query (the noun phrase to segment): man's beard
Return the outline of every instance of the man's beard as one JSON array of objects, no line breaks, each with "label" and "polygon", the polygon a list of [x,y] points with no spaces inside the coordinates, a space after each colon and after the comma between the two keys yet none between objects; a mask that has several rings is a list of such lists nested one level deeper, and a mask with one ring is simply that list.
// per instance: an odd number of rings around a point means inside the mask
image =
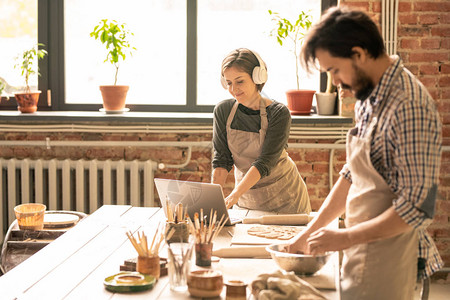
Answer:
[{"label": "man's beard", "polygon": [[369,96],[372,92],[374,88],[374,86],[370,78],[359,68],[353,63],[352,65],[355,72],[355,80],[353,81],[351,86],[344,83],[341,83],[341,88],[346,89],[348,89],[354,92],[355,97],[360,100],[363,101],[369,97]]}]

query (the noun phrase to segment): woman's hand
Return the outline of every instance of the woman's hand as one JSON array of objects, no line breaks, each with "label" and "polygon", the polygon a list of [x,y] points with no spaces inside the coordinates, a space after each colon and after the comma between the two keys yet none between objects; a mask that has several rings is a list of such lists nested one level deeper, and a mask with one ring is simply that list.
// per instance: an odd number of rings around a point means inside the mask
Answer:
[{"label": "woman's hand", "polygon": [[231,193],[225,199],[225,204],[228,210],[229,209],[233,206],[233,205],[237,203],[239,199],[239,197],[235,191],[234,191]]},{"label": "woman's hand", "polygon": [[251,166],[249,170],[245,175],[241,181],[225,199],[225,203],[227,207],[227,208],[231,208],[233,205],[237,203],[241,195],[245,193],[258,182],[261,177],[259,172],[257,168],[253,166]]},{"label": "woman's hand", "polygon": [[306,242],[310,252],[313,255],[326,252],[327,251],[337,251],[349,248],[352,244],[349,235],[348,231],[345,229],[339,229],[321,228],[314,232],[307,238]]}]

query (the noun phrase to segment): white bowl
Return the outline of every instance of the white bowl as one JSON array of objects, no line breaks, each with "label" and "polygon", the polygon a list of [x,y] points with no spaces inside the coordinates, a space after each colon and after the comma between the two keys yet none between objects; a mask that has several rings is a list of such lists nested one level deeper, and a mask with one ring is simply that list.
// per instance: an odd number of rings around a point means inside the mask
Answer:
[{"label": "white bowl", "polygon": [[293,271],[299,275],[312,275],[318,271],[327,263],[331,256],[333,252],[327,252],[323,254],[316,255],[296,254],[284,252],[282,251],[286,245],[282,244],[273,244],[265,248],[270,253],[272,257],[280,268],[286,271]]}]

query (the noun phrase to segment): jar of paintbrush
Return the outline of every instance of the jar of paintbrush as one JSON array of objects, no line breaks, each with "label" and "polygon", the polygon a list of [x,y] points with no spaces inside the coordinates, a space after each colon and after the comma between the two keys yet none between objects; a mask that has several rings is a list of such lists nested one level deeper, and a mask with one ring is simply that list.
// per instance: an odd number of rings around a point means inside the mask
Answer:
[{"label": "jar of paintbrush", "polygon": [[[185,243],[189,242],[189,230],[186,217],[186,212],[184,208],[182,203],[178,203],[173,210],[168,201],[166,199],[166,215],[167,217],[165,233],[166,231],[166,241],[168,244],[173,243]],[[170,232],[174,232],[169,238],[167,234]]]},{"label": "jar of paintbrush", "polygon": [[151,240],[151,243],[144,232],[137,232],[137,240],[134,235],[130,232],[126,233],[128,238],[136,250],[138,254],[137,262],[136,267],[136,271],[140,273],[154,276],[157,281],[160,276],[160,260],[159,253],[163,244],[164,240],[163,228],[158,227],[155,234]]}]

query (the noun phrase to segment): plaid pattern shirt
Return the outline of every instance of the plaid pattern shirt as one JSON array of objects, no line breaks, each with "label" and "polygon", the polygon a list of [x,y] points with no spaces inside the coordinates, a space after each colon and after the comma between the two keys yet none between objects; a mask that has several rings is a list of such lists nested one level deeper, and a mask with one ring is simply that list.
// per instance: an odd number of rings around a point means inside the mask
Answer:
[{"label": "plaid pattern shirt", "polygon": [[[398,56],[393,56],[394,63],[385,71],[379,83],[368,98],[364,101],[357,101],[355,108],[355,117],[357,136],[364,137],[373,114],[378,115],[378,124],[372,135],[370,158],[374,167],[386,181],[391,190],[398,196],[393,202],[394,209],[405,222],[417,229],[419,238],[419,257],[426,259],[425,276],[429,276],[442,267],[443,263],[432,239],[426,230],[427,226],[431,224],[434,213],[441,156],[442,130],[440,119],[433,100],[423,85],[405,68]],[[351,181],[351,173],[345,164],[340,174]]]}]

